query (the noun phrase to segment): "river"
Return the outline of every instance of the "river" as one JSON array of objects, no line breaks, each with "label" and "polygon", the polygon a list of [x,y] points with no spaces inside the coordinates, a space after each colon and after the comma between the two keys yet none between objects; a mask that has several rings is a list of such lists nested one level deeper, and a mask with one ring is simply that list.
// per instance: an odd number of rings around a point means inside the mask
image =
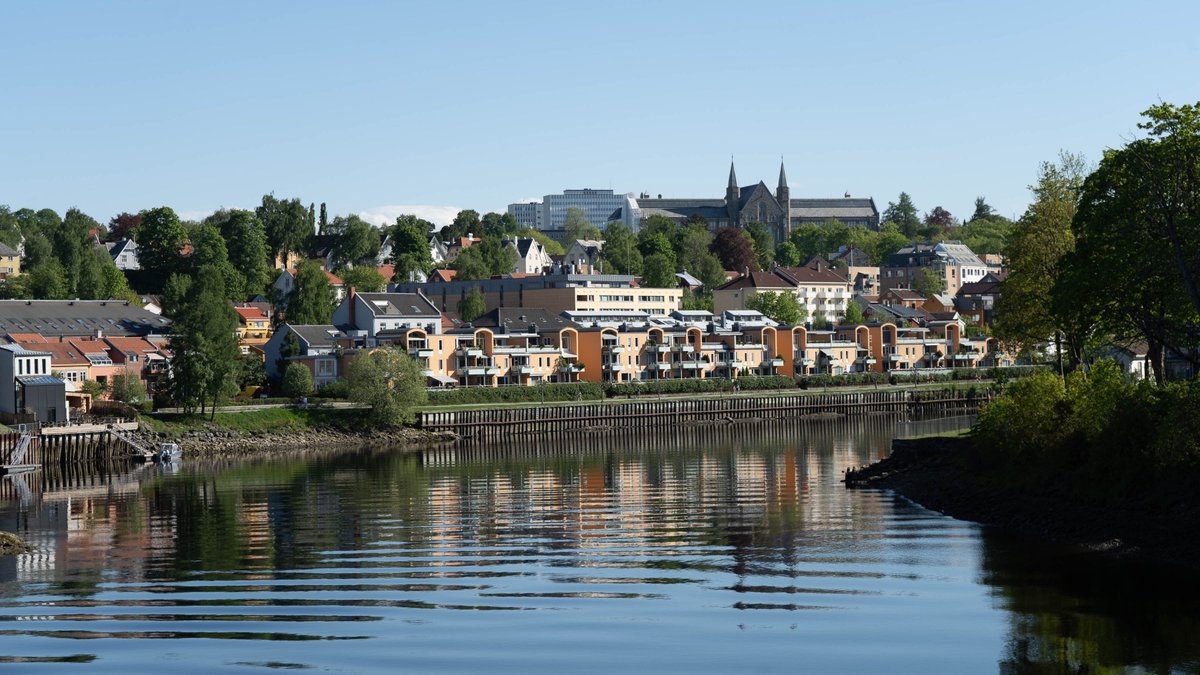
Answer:
[{"label": "river", "polygon": [[0,659],[23,672],[205,673],[292,670],[356,673],[951,673],[1200,672],[1200,586],[1192,575],[1149,565],[1110,561],[1003,535],[923,509],[885,491],[845,489],[839,481],[844,470],[885,456],[892,437],[958,428],[964,419],[906,423],[870,418],[797,424],[703,426],[638,437],[587,437],[571,441],[530,438],[504,446],[449,447],[417,453],[364,450],[329,451],[282,459],[49,473],[3,485],[0,524],[38,546],[36,553],[0,559]]}]

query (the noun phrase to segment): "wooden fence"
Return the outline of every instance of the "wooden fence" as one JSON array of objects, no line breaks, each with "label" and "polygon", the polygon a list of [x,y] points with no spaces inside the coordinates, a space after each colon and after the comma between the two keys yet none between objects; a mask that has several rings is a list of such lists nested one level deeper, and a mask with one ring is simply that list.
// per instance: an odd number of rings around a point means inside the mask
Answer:
[{"label": "wooden fence", "polygon": [[522,434],[555,433],[599,429],[667,429],[683,424],[760,419],[798,418],[829,414],[846,416],[887,413],[913,418],[955,415],[976,412],[981,403],[989,399],[989,393],[970,390],[947,389],[815,394],[789,394],[707,399],[681,399],[576,405],[421,412],[419,420],[420,427],[433,431],[450,431],[464,438],[487,440],[505,438]]}]

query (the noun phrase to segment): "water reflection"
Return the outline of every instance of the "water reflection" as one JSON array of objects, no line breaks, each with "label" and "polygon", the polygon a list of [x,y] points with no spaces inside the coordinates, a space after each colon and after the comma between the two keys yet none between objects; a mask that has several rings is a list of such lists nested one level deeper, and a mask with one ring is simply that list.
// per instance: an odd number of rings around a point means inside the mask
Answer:
[{"label": "water reflection", "polygon": [[845,469],[883,457],[894,434],[915,435],[962,425],[962,420],[898,424],[883,417],[836,422],[689,427],[638,438],[582,435],[568,446],[535,437],[501,446],[469,444],[410,454],[361,449],[300,459],[211,464],[185,463],[174,472],[124,466],[83,467],[31,477],[24,491],[5,485],[0,528],[18,531],[38,546],[37,553],[0,560],[0,652],[20,662],[93,662],[102,670],[190,669],[315,668],[338,671],[541,672],[750,672],[857,670],[875,672],[957,672],[1140,664],[1154,670],[1195,667],[1196,613],[1147,574],[1134,596],[1103,581],[1128,568],[1072,574],[1080,565],[1047,566],[1044,547],[983,537],[976,527],[930,513],[885,492],[845,491],[838,482]]}]

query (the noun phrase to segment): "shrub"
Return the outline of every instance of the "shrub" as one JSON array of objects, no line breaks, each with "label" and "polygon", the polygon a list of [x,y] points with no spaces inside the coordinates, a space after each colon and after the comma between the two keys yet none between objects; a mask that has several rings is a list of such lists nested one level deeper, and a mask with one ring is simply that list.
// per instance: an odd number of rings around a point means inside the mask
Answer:
[{"label": "shrub", "polygon": [[532,386],[510,387],[477,387],[431,390],[428,394],[429,403],[435,405],[460,405],[480,403],[508,403],[541,401],[552,402],[598,400],[603,398],[604,392],[599,384],[588,382],[576,383],[549,383]]},{"label": "shrub", "polygon": [[291,363],[286,367],[282,379],[281,388],[285,396],[295,399],[311,394],[313,390],[313,377],[308,368],[299,363]]}]

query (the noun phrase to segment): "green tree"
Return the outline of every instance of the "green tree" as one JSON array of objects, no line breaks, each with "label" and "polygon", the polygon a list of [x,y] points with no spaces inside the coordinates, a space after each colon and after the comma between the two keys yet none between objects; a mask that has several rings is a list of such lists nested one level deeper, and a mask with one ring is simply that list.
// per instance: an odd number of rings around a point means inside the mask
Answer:
[{"label": "green tree", "polygon": [[782,243],[776,248],[775,259],[778,264],[783,267],[795,267],[800,265],[802,261],[799,251],[794,243],[790,240]]},{"label": "green tree", "polygon": [[206,403],[211,405],[213,413],[220,400],[236,393],[239,350],[236,337],[238,318],[226,296],[223,274],[215,266],[207,265],[197,270],[195,280],[187,285],[187,290],[176,311],[172,344],[173,355],[172,368],[173,392],[178,403],[191,413],[198,405],[203,413]]},{"label": "green tree", "polygon": [[655,253],[645,257],[644,262],[644,270],[641,283],[644,287],[659,288],[675,288],[678,284],[675,275],[676,271],[672,260],[668,255],[661,253]]},{"label": "green tree", "polygon": [[803,322],[807,314],[806,310],[800,303],[795,294],[788,292],[758,292],[746,300],[746,308],[755,310],[783,325],[792,326],[798,325]]},{"label": "green tree", "polygon": [[974,219],[957,230],[955,236],[977,254],[994,253],[1002,253],[1006,247],[1014,224],[1009,219],[997,215]]},{"label": "green tree", "polygon": [[271,254],[263,225],[255,213],[247,210],[228,210],[222,209],[211,215],[203,222],[217,228],[226,242],[228,262],[243,278],[244,293],[248,295],[265,292],[272,280]]},{"label": "green tree", "polygon": [[564,246],[570,246],[575,240],[594,240],[602,238],[601,232],[591,224],[583,210],[576,207],[569,207],[564,222]]},{"label": "green tree", "polygon": [[1078,196],[1086,174],[1086,162],[1081,155],[1062,152],[1058,162],[1045,162],[1041,165],[1037,182],[1031,189],[1034,199],[1022,217],[1014,226],[1005,252],[1009,273],[1003,282],[996,308],[995,331],[1001,342],[1019,350],[1051,340],[1057,342],[1059,359],[1066,350],[1069,365],[1080,364],[1091,322],[1082,317],[1057,316],[1054,310],[1053,291],[1063,268],[1062,261],[1075,249],[1075,237],[1070,227],[1078,208]]},{"label": "green tree", "polygon": [[843,316],[842,323],[846,325],[862,325],[865,321],[862,309],[858,303],[852,301],[847,305],[847,310]]},{"label": "green tree", "polygon": [[454,261],[451,266],[457,272],[455,280],[482,280],[491,278],[492,274],[491,266],[479,244],[462,250]]},{"label": "green tree", "polygon": [[710,295],[713,290],[725,284],[728,280],[726,276],[724,268],[716,256],[710,253],[705,257],[700,259],[698,267],[689,271],[703,283],[704,294]]},{"label": "green tree", "polygon": [[897,224],[888,221],[881,229],[873,250],[869,250],[873,264],[878,265],[883,263],[888,256],[902,248],[911,244],[911,240],[903,234]]},{"label": "green tree", "polygon": [[449,241],[470,235],[478,235],[482,234],[480,227],[480,217],[477,211],[470,209],[465,209],[458,212],[451,224],[442,228],[439,233],[440,238],[444,241]]},{"label": "green tree", "polygon": [[308,211],[298,198],[287,200],[278,199],[272,193],[263,196],[259,207],[255,208],[255,214],[263,225],[269,251],[273,257],[285,254],[290,251],[303,251],[314,232],[310,223]]},{"label": "green tree", "polygon": [[[95,260],[91,253],[94,242],[90,231],[102,229],[99,223],[77,208],[70,208],[60,226],[48,233],[53,249],[53,254],[63,267],[67,286],[67,292],[70,297],[90,297],[94,294],[99,272],[94,266]],[[84,286],[81,281],[86,282],[92,286]]]},{"label": "green tree", "polygon": [[918,211],[909,195],[905,192],[901,192],[897,202],[890,202],[882,215],[883,221],[895,223],[904,236],[910,239],[916,237],[922,225],[921,220],[918,215]]},{"label": "green tree", "polygon": [[618,221],[613,221],[608,224],[605,231],[605,242],[602,252],[602,256],[606,264],[606,271],[617,274],[638,275],[642,273],[643,263],[643,257],[637,246],[637,237],[627,225]]},{"label": "green tree", "polygon": [[775,259],[775,238],[766,225],[760,222],[751,222],[746,227],[746,231],[753,242],[758,268],[765,270],[770,269]]},{"label": "green tree", "polygon": [[298,325],[324,325],[330,323],[333,309],[334,293],[327,276],[318,263],[311,261],[304,261],[297,266],[293,289],[288,295],[285,304],[285,313],[287,322]]},{"label": "green tree", "polygon": [[427,275],[433,266],[433,259],[429,247],[430,233],[434,224],[413,215],[400,215],[391,229],[392,259],[395,266],[395,273],[393,280],[400,284],[420,275]]},{"label": "green tree", "polygon": [[188,261],[190,269],[195,270],[208,266],[216,268],[225,280],[224,288],[229,300],[238,301],[244,299],[246,292],[246,281],[242,274],[230,263],[225,239],[217,228],[211,225],[202,224],[193,228],[191,236],[192,254]]},{"label": "green tree", "polygon": [[33,299],[66,299],[69,294],[66,275],[62,265],[55,259],[49,259],[42,262],[28,272],[27,291]]},{"label": "green tree", "polygon": [[990,219],[998,215],[992,207],[987,204],[985,197],[979,195],[975,201],[974,211],[968,222],[974,222],[978,220]]},{"label": "green tree", "polygon": [[134,238],[137,244],[139,264],[153,290],[158,290],[160,283],[181,266],[181,252],[186,242],[188,231],[171,208],[164,206],[140,211],[141,224],[134,232]]},{"label": "green tree", "polygon": [[363,265],[340,271],[340,276],[346,288],[353,288],[360,292],[380,292],[385,289],[388,281],[376,268]]},{"label": "green tree", "polygon": [[136,404],[149,399],[146,388],[136,371],[127,368],[124,372],[119,372],[112,376],[109,386],[109,395],[112,400],[132,404]]},{"label": "green tree", "polygon": [[[329,224],[327,232],[333,237],[331,252],[331,269],[339,270],[368,259],[374,259],[380,249],[380,239],[378,231],[370,224],[355,215],[337,217]],[[428,250],[427,244],[422,240],[423,247]]]},{"label": "green tree", "polygon": [[477,318],[486,312],[485,298],[478,287],[474,287],[457,303],[457,308],[460,320],[464,322],[472,322]]},{"label": "green tree", "polygon": [[296,399],[313,394],[314,382],[311,371],[301,363],[293,362],[287,365],[281,379],[281,390],[286,397]]},{"label": "green tree", "polygon": [[549,255],[553,256],[564,255],[566,251],[563,244],[554,239],[545,232],[531,228],[525,228],[519,230],[515,235],[520,238],[530,238],[534,239],[540,243]]},{"label": "green tree", "polygon": [[926,296],[942,294],[946,292],[946,286],[945,281],[939,273],[932,269],[927,267],[923,267],[917,271],[913,278],[911,289]]},{"label": "green tree", "polygon": [[8,205],[0,205],[0,242],[16,250],[20,246],[22,239],[22,235],[20,226],[20,222],[12,212]]},{"label": "green tree", "polygon": [[489,212],[483,216],[480,223],[481,231],[483,235],[501,238],[508,236],[513,236],[519,231],[519,226],[514,216],[507,213],[501,214],[493,212]]},{"label": "green tree", "polygon": [[371,407],[368,418],[371,423],[378,426],[397,426],[412,421],[414,408],[427,402],[427,394],[424,387],[425,377],[421,363],[409,357],[405,352],[394,349],[378,348],[361,352],[353,358],[348,368],[347,377],[349,396],[351,400]]}]

